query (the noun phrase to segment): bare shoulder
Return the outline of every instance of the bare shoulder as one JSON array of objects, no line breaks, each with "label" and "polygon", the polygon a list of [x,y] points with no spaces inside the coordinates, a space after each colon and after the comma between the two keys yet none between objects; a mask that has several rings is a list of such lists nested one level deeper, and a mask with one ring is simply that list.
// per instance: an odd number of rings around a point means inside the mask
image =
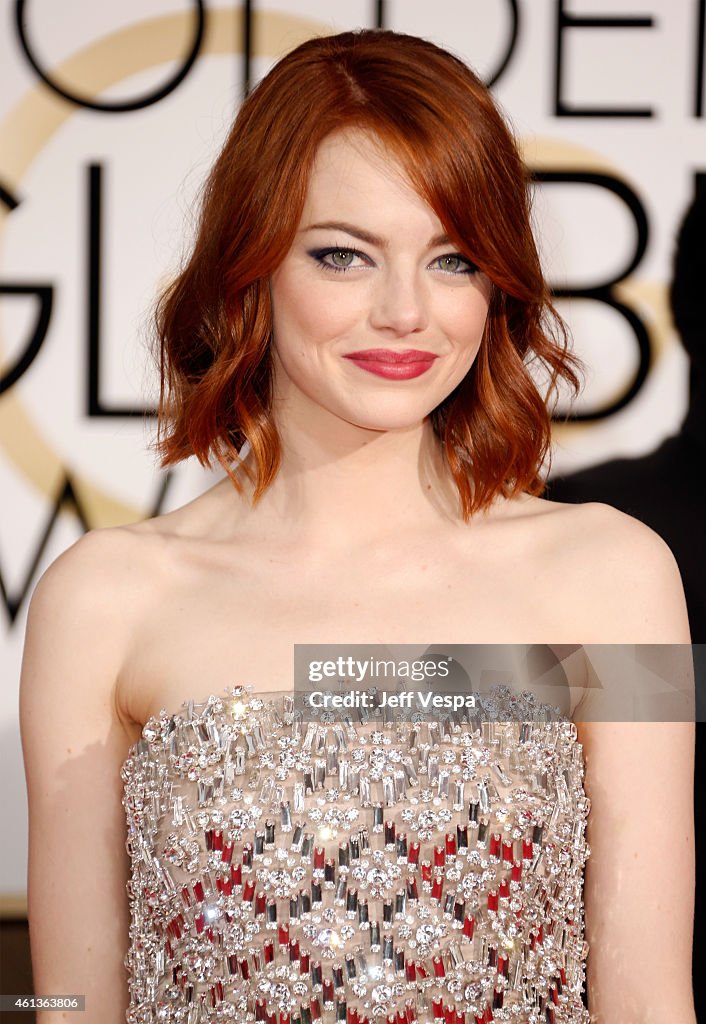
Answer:
[{"label": "bare shoulder", "polygon": [[111,709],[111,718],[128,726],[116,699],[118,678],[140,617],[153,597],[165,560],[160,551],[163,540],[142,530],[123,526],[90,530],[62,552],[44,571],[34,588],[29,606],[23,653],[21,702],[28,710],[46,702],[67,698],[67,689],[71,687],[72,697],[86,705],[98,701],[106,710]]},{"label": "bare shoulder", "polygon": [[138,528],[122,526],[92,529],[53,560],[35,586],[29,606],[19,684],[20,725],[28,752],[43,751],[42,758],[52,750],[54,732],[57,727],[75,752],[91,740],[99,743],[101,749],[118,763],[137,728],[119,698],[119,681],[144,610],[154,602],[155,578],[160,575],[161,540]]},{"label": "bare shoulder", "polygon": [[59,555],[47,568],[35,586],[29,610],[35,619],[41,614],[70,616],[78,626],[79,620],[101,627],[101,636],[122,633],[126,636],[138,625],[146,610],[155,607],[183,563],[186,552],[202,544],[222,516],[217,498],[225,488],[216,486],[174,510],[129,524],[90,530]]},{"label": "bare shoulder", "polygon": [[143,529],[141,523],[116,527],[98,528],[90,530],[61,553],[42,574],[33,592],[32,604],[70,597],[78,605],[84,603],[87,609],[100,609],[103,600],[109,600],[114,611],[122,596],[127,598],[129,589],[138,594],[159,562],[160,551],[164,546],[164,537],[157,532]]},{"label": "bare shoulder", "polygon": [[639,520],[607,504],[596,502],[569,504],[545,501],[543,505],[550,506],[545,515],[548,564],[567,582],[574,608],[584,616],[582,622],[596,637],[592,643],[690,643],[690,637],[686,604],[680,572],[671,549],[661,536]]},{"label": "bare shoulder", "polygon": [[653,573],[665,572],[671,574],[678,571],[673,553],[668,545],[660,535],[641,521],[608,504],[597,502],[573,504],[548,501],[544,504],[551,506],[563,539],[566,543],[565,554],[583,557],[593,554],[600,556],[600,566],[614,569],[622,566],[622,572],[641,574],[645,582]]}]

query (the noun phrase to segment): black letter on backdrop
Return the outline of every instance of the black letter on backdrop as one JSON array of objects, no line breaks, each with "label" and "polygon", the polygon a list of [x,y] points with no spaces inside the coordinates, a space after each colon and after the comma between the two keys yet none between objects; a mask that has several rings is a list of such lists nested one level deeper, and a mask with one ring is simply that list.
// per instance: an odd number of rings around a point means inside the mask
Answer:
[{"label": "black letter on backdrop", "polygon": [[83,508],[74,490],[72,482],[69,476],[65,474],[63,481],[60,481],[44,530],[33,555],[30,555],[31,561],[20,587],[19,593],[16,597],[9,594],[1,571],[0,572],[0,595],[7,611],[10,624],[14,624],[24,600],[29,594],[32,581],[37,573],[40,561],[50,539],[57,521],[59,514],[66,506],[70,506],[75,512],[85,532],[89,530],[90,526]]},{"label": "black letter on backdrop", "polygon": [[557,5],[555,70],[554,89],[554,115],[560,117],[653,117],[652,108],[609,108],[593,107],[575,108],[567,106],[563,99],[564,43],[563,35],[566,30],[572,28],[653,28],[653,19],[649,17],[574,16],[567,13],[564,7],[564,0],[556,0]]},{"label": "black letter on backdrop", "polygon": [[[10,367],[0,377],[0,394],[4,393],[18,381],[27,370],[37,355],[45,339],[50,321],[53,302],[53,285],[20,283],[19,284],[0,283],[0,295],[35,295],[39,301],[39,307],[31,336],[20,355]],[[14,197],[4,187],[0,186],[0,202],[8,209],[12,211],[19,205],[19,200]]]},{"label": "black letter on backdrop", "polygon": [[698,0],[697,11],[696,52],[695,83],[694,117],[702,119],[704,112],[704,69],[706,45],[706,0]]},{"label": "black letter on backdrop", "polygon": [[125,407],[107,408],[102,402],[99,394],[100,384],[101,287],[102,283],[102,166],[98,164],[89,164],[87,275],[86,283],[87,295],[87,339],[88,345],[87,416],[98,417],[116,417],[154,415],[154,410]]},{"label": "black letter on backdrop", "polygon": [[[519,12],[517,0],[508,0],[510,9],[511,23],[509,40],[504,54],[497,68],[485,83],[489,89],[497,83],[507,68],[515,51],[519,35]],[[374,0],[374,23],[377,28],[385,28],[385,0]]]},{"label": "black letter on backdrop", "polygon": [[507,68],[517,45],[519,34],[519,13],[517,0],[509,0],[511,20],[510,38],[503,58],[497,68],[486,82],[487,87],[490,88],[498,82]]},{"label": "black letter on backdrop", "polygon": [[[92,524],[74,488],[71,477],[65,472],[63,480],[59,482],[48,517],[34,554],[30,554],[31,561],[20,587],[19,594],[11,596],[8,592],[0,567],[0,597],[6,608],[10,625],[14,624],[25,599],[29,595],[32,581],[37,573],[42,556],[50,540],[60,512],[70,507],[75,513],[85,533],[97,524]],[[162,512],[164,503],[173,475],[172,471],[165,471],[151,510],[147,512],[146,518],[152,518]]]},{"label": "black letter on backdrop", "polygon": [[253,38],[253,4],[252,0],[244,0],[242,15],[243,47],[243,98],[247,97],[251,88],[251,65]]},{"label": "black letter on backdrop", "polygon": [[79,106],[105,113],[124,113],[144,108],[159,102],[176,89],[188,75],[199,54],[204,34],[205,21],[204,0],[194,0],[196,17],[196,24],[190,51],[173,77],[160,87],[142,97],[133,100],[117,101],[100,101],[73,93],[56,83],[40,65],[29,45],[25,26],[26,6],[27,0],[16,0],[15,20],[20,46],[32,68],[44,83],[61,97]]},{"label": "black letter on backdrop", "polygon": [[558,172],[542,171],[533,173],[534,180],[544,184],[559,183],[584,184],[604,188],[616,195],[627,205],[635,222],[637,234],[634,252],[626,267],[613,278],[587,287],[555,287],[552,292],[556,298],[577,298],[602,302],[623,316],[634,333],[638,350],[638,364],[633,378],[620,397],[609,406],[600,410],[578,413],[569,418],[576,421],[595,421],[612,415],[630,403],[640,390],[648,374],[650,362],[650,347],[649,336],[645,325],[634,309],[617,299],[613,292],[613,286],[628,277],[640,263],[646,250],[648,241],[648,221],[644,206],[634,191],[624,182],[612,176],[588,172]]}]

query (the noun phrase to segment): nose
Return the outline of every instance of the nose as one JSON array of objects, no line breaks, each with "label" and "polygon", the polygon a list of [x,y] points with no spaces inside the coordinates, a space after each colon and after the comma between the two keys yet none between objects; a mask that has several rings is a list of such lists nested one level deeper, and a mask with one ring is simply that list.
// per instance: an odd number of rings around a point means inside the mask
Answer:
[{"label": "nose", "polygon": [[388,269],[382,272],[377,279],[373,291],[369,316],[371,328],[388,333],[394,336],[403,336],[425,330],[428,324],[428,314],[424,283],[419,279],[417,270]]}]

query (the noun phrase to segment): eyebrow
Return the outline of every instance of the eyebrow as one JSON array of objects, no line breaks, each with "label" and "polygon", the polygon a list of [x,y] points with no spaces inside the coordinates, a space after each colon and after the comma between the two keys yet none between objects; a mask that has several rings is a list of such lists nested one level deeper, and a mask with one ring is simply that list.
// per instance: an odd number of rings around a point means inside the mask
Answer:
[{"label": "eyebrow", "polygon": [[[367,243],[382,249],[387,248],[389,243],[381,237],[349,223],[340,221],[327,221],[306,226],[300,230],[303,232],[317,230],[335,230],[344,232]],[[441,233],[430,240],[428,248],[432,248],[450,243],[452,239],[445,233]]]}]

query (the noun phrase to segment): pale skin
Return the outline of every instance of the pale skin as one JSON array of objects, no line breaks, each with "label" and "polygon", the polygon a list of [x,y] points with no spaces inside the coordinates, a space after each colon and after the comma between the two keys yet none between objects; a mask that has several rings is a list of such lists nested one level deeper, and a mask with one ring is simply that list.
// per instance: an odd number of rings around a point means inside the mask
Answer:
[{"label": "pale skin", "polygon": [[[119,769],[148,716],[244,681],[268,691],[289,688],[294,643],[689,644],[688,619],[678,568],[665,542],[639,522],[605,505],[567,506],[527,495],[501,500],[465,524],[430,430],[428,415],[465,375],[478,352],[487,310],[490,282],[460,263],[436,216],[370,139],[348,132],[324,141],[315,163],[298,235],[271,282],[275,332],[276,420],[284,444],[281,472],[255,509],[226,479],[175,512],[129,526],[92,530],[51,564],[35,588],[30,607],[21,676],[21,722],[30,804],[29,916],[36,993],[85,992],[84,1024],[123,1022],[128,998],[123,958],[128,946],[127,858]],[[693,905],[693,723],[583,723],[577,726],[586,757],[586,790],[592,801],[585,894],[591,1019],[599,1024],[695,1024],[690,975]],[[423,348],[439,355],[430,371],[412,380],[389,382],[343,359],[344,353],[368,347]],[[335,258],[350,268],[341,273],[310,254],[329,247],[363,254]],[[67,1013],[39,1012],[39,1024],[72,1019]]]}]

